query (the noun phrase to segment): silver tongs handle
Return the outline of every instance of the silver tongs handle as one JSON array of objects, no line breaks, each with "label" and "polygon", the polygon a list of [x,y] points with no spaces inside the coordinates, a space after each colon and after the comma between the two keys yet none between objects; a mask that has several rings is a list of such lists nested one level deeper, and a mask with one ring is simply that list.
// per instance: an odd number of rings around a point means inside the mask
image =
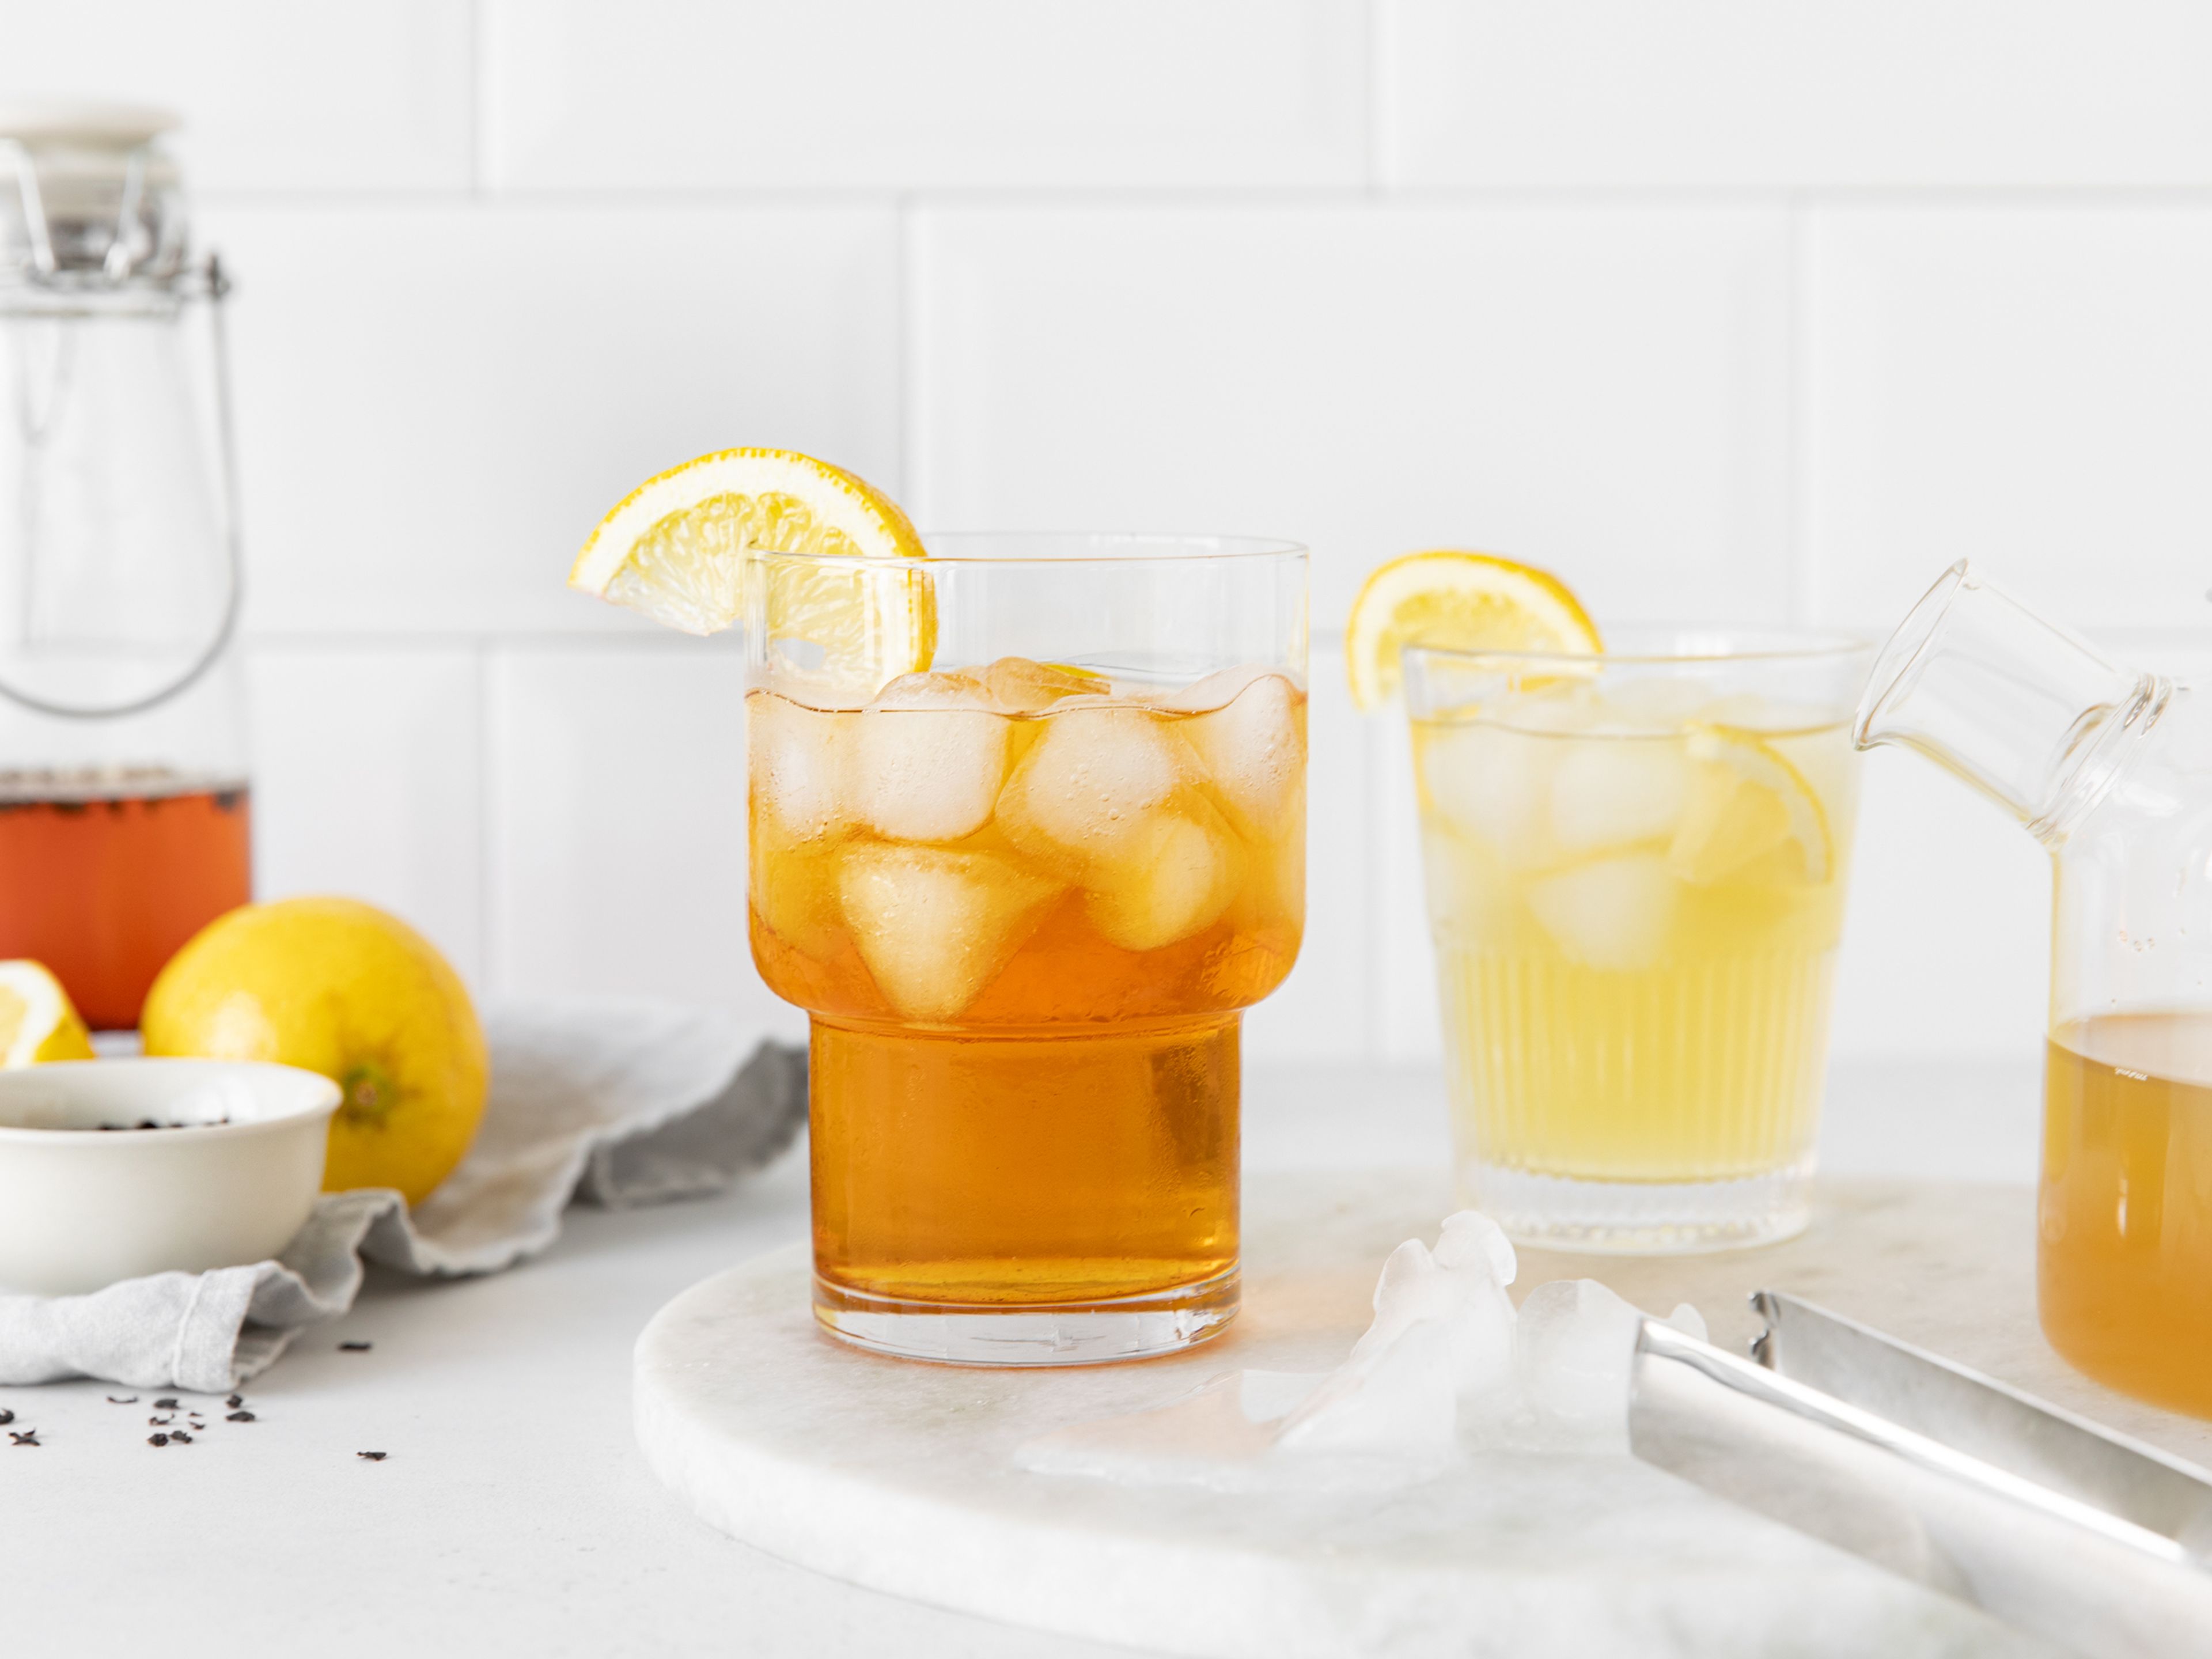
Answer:
[{"label": "silver tongs handle", "polygon": [[[1641,1327],[1634,1363],[1629,1434],[1635,1455],[1731,1500],[1982,1609],[2014,1626],[2098,1659],[2170,1659],[2212,1655],[2212,1565],[2190,1547],[2212,1540],[2212,1477],[2013,1390],[1802,1303],[1763,1291],[1754,1302],[1771,1321],[1759,1348],[1771,1370],[1648,1320]],[[1788,1375],[1792,1344],[1834,1393]]]}]

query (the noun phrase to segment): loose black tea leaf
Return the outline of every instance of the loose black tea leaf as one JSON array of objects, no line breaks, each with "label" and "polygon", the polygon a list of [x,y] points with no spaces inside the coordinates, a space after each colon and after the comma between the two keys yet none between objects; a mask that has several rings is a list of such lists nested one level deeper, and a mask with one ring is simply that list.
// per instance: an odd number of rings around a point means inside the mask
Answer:
[{"label": "loose black tea leaf", "polygon": [[387,1455],[386,1452],[380,1451],[364,1451],[357,1452],[357,1457],[366,1461],[384,1461]]},{"label": "loose black tea leaf", "polygon": [[12,1410],[5,1409],[0,1409],[0,1425],[13,1422],[15,1419],[15,1414]]},{"label": "loose black tea leaf", "polygon": [[170,1437],[165,1433],[157,1433],[149,1437],[148,1444],[157,1447],[166,1446],[169,1442]]},{"label": "loose black tea leaf", "polygon": [[369,1352],[373,1346],[368,1340],[347,1340],[337,1345],[341,1352]]},{"label": "loose black tea leaf", "polygon": [[191,1443],[192,1437],[185,1431],[180,1430],[172,1431],[169,1437],[173,1441],[187,1444]]},{"label": "loose black tea leaf", "polygon": [[234,1422],[252,1422],[257,1420],[255,1414],[250,1411],[241,1409],[228,1414],[225,1420]]},{"label": "loose black tea leaf", "polygon": [[149,1417],[148,1422],[149,1426],[160,1427],[167,1425],[174,1421],[174,1413]]},{"label": "loose black tea leaf", "polygon": [[154,1403],[155,1410],[173,1411],[179,1407],[179,1402],[176,1397],[163,1397],[156,1400]]},{"label": "loose black tea leaf", "polygon": [[233,1393],[226,1398],[224,1402],[227,1407],[235,1408],[243,1406],[244,1401],[242,1395],[236,1393]]},{"label": "loose black tea leaf", "polygon": [[9,1439],[14,1445],[38,1447],[40,1443],[37,1437],[38,1431],[34,1430],[23,1432],[9,1431]]},{"label": "loose black tea leaf", "polygon": [[126,1404],[137,1403],[139,1397],[136,1396],[122,1397],[106,1396],[108,1402],[121,1405]]}]

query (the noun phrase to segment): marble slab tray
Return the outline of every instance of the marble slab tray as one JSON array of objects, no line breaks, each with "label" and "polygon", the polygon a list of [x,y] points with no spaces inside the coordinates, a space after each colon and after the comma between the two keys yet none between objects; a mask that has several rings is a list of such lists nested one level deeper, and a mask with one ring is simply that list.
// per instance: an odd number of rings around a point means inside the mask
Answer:
[{"label": "marble slab tray", "polygon": [[[1317,1371],[1338,1363],[1364,1326],[1381,1260],[1404,1237],[1432,1237],[1449,1200],[1432,1176],[1255,1177],[1246,1186],[1245,1310],[1227,1336],[1190,1353],[1135,1364],[1041,1371],[994,1371],[894,1361],[849,1350],[817,1334],[807,1309],[807,1261],[797,1247],[759,1258],[695,1285],[659,1312],[640,1340],[635,1360],[635,1431],[651,1467],[702,1519],[750,1545],[845,1581],[965,1612],[1169,1654],[1280,1659],[1341,1655],[1545,1656],[2022,1656],[2045,1651],[1993,1621],[1624,1457],[1491,1456],[1426,1486],[1386,1494],[1236,1495],[1034,1475],[1015,1466],[1012,1448],[1048,1429],[1163,1403],[1235,1367]],[[2024,1189],[1887,1183],[1832,1188],[1807,1236],[1768,1250],[1636,1261],[1523,1252],[1516,1294],[1548,1278],[1595,1276],[1647,1309],[1697,1303],[1719,1342],[1740,1349],[1755,1328],[1744,1299],[1760,1285],[1796,1291],[2199,1461],[2212,1461],[2212,1427],[2125,1401],[2067,1370],[2036,1335],[2033,1313],[2033,1199]]]}]

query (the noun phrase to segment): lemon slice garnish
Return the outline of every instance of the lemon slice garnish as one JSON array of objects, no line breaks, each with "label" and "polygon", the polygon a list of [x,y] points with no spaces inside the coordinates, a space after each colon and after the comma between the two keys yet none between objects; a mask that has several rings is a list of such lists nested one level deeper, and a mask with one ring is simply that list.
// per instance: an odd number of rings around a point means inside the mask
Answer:
[{"label": "lemon slice garnish", "polygon": [[1777,876],[1818,886],[1829,881],[1834,861],[1833,843],[1826,812],[1815,791],[1795,766],[1755,733],[1723,725],[1702,725],[1692,729],[1686,743],[1694,777],[1668,851],[1668,866],[1680,879],[1707,886],[1754,871],[1762,860],[1771,860]]},{"label": "lemon slice garnish", "polygon": [[1598,631],[1569,588],[1547,572],[1488,554],[1441,549],[1412,554],[1383,564],[1370,575],[1354,603],[1347,625],[1346,653],[1352,700],[1363,710],[1376,709],[1398,692],[1401,682],[1401,651],[1409,642],[1464,650],[1522,650],[1592,654],[1602,649]]},{"label": "lemon slice garnish", "polygon": [[44,965],[32,959],[0,960],[0,1066],[14,1068],[51,1060],[93,1059],[94,1055],[87,1029],[61,984]]},{"label": "lemon slice garnish", "polygon": [[[708,635],[727,629],[744,614],[747,550],[840,556],[865,560],[921,557],[926,550],[905,514],[889,496],[852,473],[798,453],[769,449],[733,449],[705,455],[653,477],[626,496],[595,528],[573,566],[568,585],[691,634]],[[811,646],[809,669],[833,678],[884,678],[928,666],[936,628],[929,585],[918,572],[864,574],[825,566],[779,568],[769,606],[776,631]]]}]

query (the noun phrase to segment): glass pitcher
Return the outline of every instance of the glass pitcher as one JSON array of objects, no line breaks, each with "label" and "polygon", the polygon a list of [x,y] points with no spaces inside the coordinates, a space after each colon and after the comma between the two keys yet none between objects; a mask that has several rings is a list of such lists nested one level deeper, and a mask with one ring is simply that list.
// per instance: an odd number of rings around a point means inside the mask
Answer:
[{"label": "glass pitcher", "polygon": [[136,107],[76,104],[0,106],[0,957],[35,957],[55,972],[94,1028],[132,1027],[154,974],[201,925],[250,896],[250,834],[242,693],[231,642],[240,589],[220,312],[228,283],[215,258],[193,258],[178,170],[158,141],[174,118]]},{"label": "glass pitcher", "polygon": [[2212,1417],[2212,702],[2211,688],[2115,667],[2086,642],[2038,617],[1960,563],[1948,571],[1883,647],[1861,705],[1855,735],[1862,747],[1892,742],[1917,750],[2007,808],[2050,850],[2054,864],[2055,909],[2039,1217],[2039,1307],[2045,1336],[2078,1369],[2131,1395]]}]

